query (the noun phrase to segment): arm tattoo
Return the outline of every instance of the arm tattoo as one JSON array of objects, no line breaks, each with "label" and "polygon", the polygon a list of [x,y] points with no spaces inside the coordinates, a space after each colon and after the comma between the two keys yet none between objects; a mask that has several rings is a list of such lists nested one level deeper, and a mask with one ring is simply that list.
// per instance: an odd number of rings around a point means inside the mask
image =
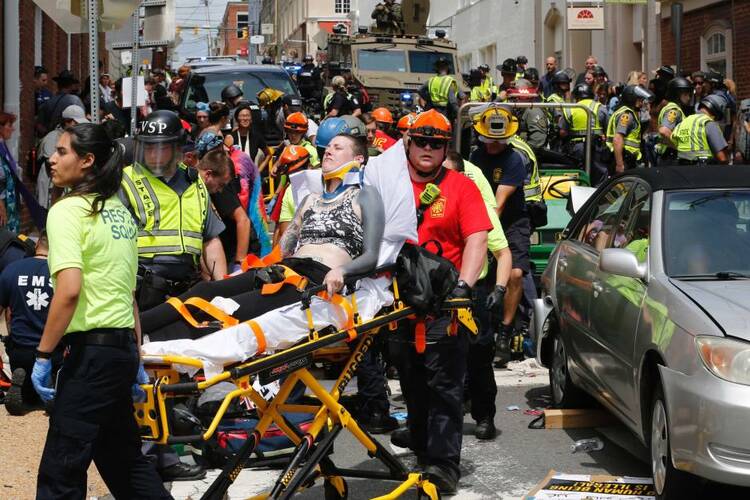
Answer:
[{"label": "arm tattoo", "polygon": [[301,229],[299,218],[295,217],[286,230],[280,240],[279,244],[283,258],[289,257],[293,255],[296,249],[299,238],[300,229]]}]

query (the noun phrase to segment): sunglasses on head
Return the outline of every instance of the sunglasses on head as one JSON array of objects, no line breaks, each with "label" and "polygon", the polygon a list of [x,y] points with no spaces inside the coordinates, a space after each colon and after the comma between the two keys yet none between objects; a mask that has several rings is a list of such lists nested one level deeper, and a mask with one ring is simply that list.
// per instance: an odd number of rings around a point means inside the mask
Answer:
[{"label": "sunglasses on head", "polygon": [[694,86],[700,86],[704,84],[704,82],[702,81],[695,81],[694,84]]},{"label": "sunglasses on head", "polygon": [[434,150],[443,148],[447,143],[444,139],[434,138],[421,137],[417,136],[412,138],[412,140],[417,147],[421,148],[425,148],[429,145],[430,148]]}]

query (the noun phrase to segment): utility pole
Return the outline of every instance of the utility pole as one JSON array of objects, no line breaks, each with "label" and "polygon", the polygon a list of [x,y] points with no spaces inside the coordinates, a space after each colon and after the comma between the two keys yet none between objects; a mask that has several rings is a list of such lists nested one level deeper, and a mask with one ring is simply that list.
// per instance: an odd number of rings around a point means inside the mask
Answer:
[{"label": "utility pole", "polygon": [[140,27],[140,16],[141,6],[139,3],[132,16],[132,31],[133,41],[131,63],[131,103],[130,114],[131,118],[130,127],[130,136],[134,137],[136,132],[137,118],[137,109],[138,81],[140,65],[139,49]]},{"label": "utility pole", "polygon": [[207,31],[207,52],[208,50],[207,56],[212,56],[212,45],[211,32],[210,27],[211,27],[210,13],[209,4],[209,0],[204,0],[204,4],[206,8],[206,15],[207,25],[209,28]]},{"label": "utility pole", "polygon": [[251,43],[251,36],[260,34],[259,23],[259,0],[248,0],[248,42],[248,64],[254,64],[256,60],[256,56],[257,46]]}]

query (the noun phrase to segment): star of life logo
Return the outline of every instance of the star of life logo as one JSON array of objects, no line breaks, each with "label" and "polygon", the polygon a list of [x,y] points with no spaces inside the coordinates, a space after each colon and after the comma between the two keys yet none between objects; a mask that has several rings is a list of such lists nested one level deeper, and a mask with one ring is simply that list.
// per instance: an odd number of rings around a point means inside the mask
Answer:
[{"label": "star of life logo", "polygon": [[46,308],[49,304],[49,296],[47,292],[43,292],[41,288],[34,288],[33,291],[27,292],[26,296],[28,300],[26,302],[28,306],[32,308],[36,311],[40,311],[42,308]]}]

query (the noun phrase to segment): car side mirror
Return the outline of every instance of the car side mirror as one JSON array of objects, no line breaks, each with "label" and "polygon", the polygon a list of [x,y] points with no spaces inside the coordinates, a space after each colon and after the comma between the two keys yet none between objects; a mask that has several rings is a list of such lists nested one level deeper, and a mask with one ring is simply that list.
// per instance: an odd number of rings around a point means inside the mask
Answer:
[{"label": "car side mirror", "polygon": [[629,250],[622,248],[607,248],[600,253],[599,267],[602,271],[616,275],[639,279],[646,281],[647,275],[647,262],[640,263],[635,254]]}]

